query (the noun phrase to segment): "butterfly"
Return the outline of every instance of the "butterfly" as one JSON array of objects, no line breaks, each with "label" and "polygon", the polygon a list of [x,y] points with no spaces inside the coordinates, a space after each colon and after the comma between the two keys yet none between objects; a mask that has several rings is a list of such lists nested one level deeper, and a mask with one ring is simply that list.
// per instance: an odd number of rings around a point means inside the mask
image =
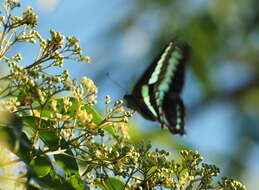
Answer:
[{"label": "butterfly", "polygon": [[147,69],[135,85],[133,89],[132,94],[126,94],[124,97],[128,108],[135,110],[141,114],[145,119],[153,121],[158,121],[161,125],[162,128],[167,127],[172,134],[178,134],[182,135],[185,134],[184,125],[185,111],[185,107],[183,101],[180,96],[184,84],[185,66],[189,56],[190,51],[190,47],[186,44],[180,44],[175,41],[171,41],[163,50]]}]

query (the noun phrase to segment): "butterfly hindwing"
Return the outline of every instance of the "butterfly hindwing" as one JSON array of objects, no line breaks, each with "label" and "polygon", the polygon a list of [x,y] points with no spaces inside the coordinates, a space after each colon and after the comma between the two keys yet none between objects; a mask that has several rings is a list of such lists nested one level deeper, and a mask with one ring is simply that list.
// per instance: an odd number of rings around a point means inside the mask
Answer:
[{"label": "butterfly hindwing", "polygon": [[169,125],[167,126],[170,132],[171,132],[174,134],[181,134],[181,135],[185,134],[184,125],[185,110],[183,102],[178,94],[173,94],[167,95],[164,100],[163,104],[164,116],[163,120],[165,120]]}]

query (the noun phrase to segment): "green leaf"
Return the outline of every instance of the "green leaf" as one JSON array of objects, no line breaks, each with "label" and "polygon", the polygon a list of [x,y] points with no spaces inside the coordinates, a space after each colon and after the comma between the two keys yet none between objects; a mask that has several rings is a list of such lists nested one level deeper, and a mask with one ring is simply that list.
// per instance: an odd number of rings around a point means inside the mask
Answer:
[{"label": "green leaf", "polygon": [[154,166],[150,168],[147,173],[147,177],[148,177],[154,174],[156,171],[158,167],[156,166]]},{"label": "green leaf", "polygon": [[109,125],[105,126],[104,125],[103,129],[113,136],[117,135],[116,134],[114,128],[111,126],[107,126]]},{"label": "green leaf", "polygon": [[76,190],[86,190],[86,184],[84,180],[82,180],[81,176],[78,174],[74,175],[73,175],[68,178],[68,180]]},{"label": "green leaf", "polygon": [[73,103],[72,104],[69,108],[68,111],[70,114],[74,114],[77,110],[79,105],[79,103],[77,99],[73,97],[70,97],[69,101]]},{"label": "green leaf", "polygon": [[66,150],[66,153],[72,156],[72,157],[65,155],[60,154],[56,155],[54,155],[55,160],[58,166],[60,166],[64,171],[67,175],[69,175],[74,174],[79,172],[78,170],[78,166],[76,161],[73,157],[73,156],[72,151],[68,150],[67,152]]},{"label": "green leaf", "polygon": [[[47,129],[47,126],[51,126],[51,121],[47,121],[42,119],[41,122],[42,127],[46,126],[46,130],[40,130],[38,136],[39,134],[39,138],[43,141],[45,145],[49,147],[50,149],[55,150],[58,148],[65,149],[69,149],[69,147],[65,139],[60,139],[60,138],[54,130],[55,129]],[[67,150],[65,153],[71,156],[64,155],[58,154],[60,155],[54,155],[55,160],[57,164],[58,165],[62,168],[67,175],[70,175],[78,172],[78,168],[76,160],[72,157],[74,156],[71,150]],[[22,118],[25,125],[25,132],[29,138],[33,137],[35,135],[36,129],[36,123],[38,119],[39,118],[35,118],[32,116],[26,116]]]},{"label": "green leaf", "polygon": [[73,187],[71,183],[69,183],[67,179],[59,175],[53,170],[52,169],[49,173],[49,174],[42,178],[38,179],[36,179],[36,182],[41,184],[46,187],[48,187],[44,189],[59,190],[59,189],[66,190],[75,190],[77,189]]},{"label": "green leaf", "polygon": [[[82,108],[84,109],[88,112],[86,113],[92,114],[93,118],[92,122],[93,121],[96,125],[102,124],[101,123],[103,120],[102,116],[93,108],[89,106],[86,105]],[[106,131],[113,136],[115,136],[116,135],[114,130],[112,126],[107,126],[109,125],[105,126],[104,125],[103,130],[105,130]]]},{"label": "green leaf", "polygon": [[39,178],[46,176],[50,171],[52,167],[51,161],[50,161],[48,157],[38,157],[34,159],[33,159],[30,164],[32,168],[38,177],[41,177]]},{"label": "green leaf", "polygon": [[92,122],[93,121],[96,125],[99,125],[103,120],[100,114],[93,108],[89,106],[85,105],[84,107],[83,105],[83,109],[84,109],[88,112],[86,113],[92,114],[93,118]]},{"label": "green leaf", "polygon": [[[52,148],[58,145],[59,139],[54,130],[55,129],[47,128],[52,125],[51,122],[43,119],[41,119],[41,128],[45,128],[45,130],[41,130],[39,131],[39,135],[41,139],[47,146]],[[23,116],[22,119],[25,125],[25,127],[24,131],[29,138],[31,138],[35,135],[36,129],[36,122],[39,122],[39,118],[38,118],[31,116]]]},{"label": "green leaf", "polygon": [[119,190],[123,189],[123,188],[125,184],[125,183],[114,177],[110,177],[106,179],[104,183],[98,185],[98,187],[104,190]]}]

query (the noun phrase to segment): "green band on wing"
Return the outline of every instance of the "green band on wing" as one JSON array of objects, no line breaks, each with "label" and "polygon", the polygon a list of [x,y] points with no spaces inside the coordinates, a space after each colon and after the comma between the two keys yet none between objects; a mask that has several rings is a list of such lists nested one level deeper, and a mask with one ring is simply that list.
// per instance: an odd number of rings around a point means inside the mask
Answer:
[{"label": "green band on wing", "polygon": [[172,44],[171,42],[167,48],[166,48],[165,52],[164,52],[159,60],[155,69],[151,76],[151,77],[148,82],[148,84],[153,84],[157,82],[159,74],[160,74],[161,69],[163,65],[164,59],[165,61],[166,56],[172,45]]},{"label": "green band on wing", "polygon": [[155,110],[151,104],[150,101],[149,93],[149,89],[148,85],[143,85],[141,89],[141,94],[145,103],[148,108],[152,113],[156,118],[157,116],[157,114]]},{"label": "green band on wing", "polygon": [[[157,105],[161,105],[162,102],[164,98],[165,93],[169,90],[171,81],[172,81],[173,76],[176,69],[177,64],[179,64],[179,59],[183,58],[182,57],[182,56],[176,49],[172,54],[169,60],[168,66],[166,72],[164,76],[164,78],[161,82],[161,83],[158,88],[158,96],[156,96]],[[159,110],[162,112],[162,109]]]},{"label": "green band on wing", "polygon": [[179,130],[181,129],[181,123],[182,121],[180,117],[181,115],[181,110],[179,104],[177,104],[176,107],[176,114],[177,118],[176,123],[176,129]]},{"label": "green band on wing", "polygon": [[[179,63],[179,61],[182,57],[181,53],[176,49],[176,50],[172,52],[170,59],[168,61],[168,65],[163,79],[159,85],[156,94],[156,102],[158,106],[159,116],[161,120],[167,121],[163,113],[162,105],[165,94],[169,90],[171,81],[176,70],[176,68]],[[181,126],[181,122],[180,114],[181,114],[179,105],[177,105],[177,109],[176,111],[177,117],[176,126],[175,126],[177,130],[180,130]],[[158,80],[158,75],[154,75],[154,78],[152,78]],[[165,52],[162,56],[169,51],[168,47]],[[160,69],[157,65],[156,70]],[[162,57],[160,60],[161,61],[163,61]],[[162,67],[162,62],[160,63]]]},{"label": "green band on wing", "polygon": [[171,56],[169,60],[168,66],[166,70],[166,72],[164,78],[159,86],[159,92],[164,92],[164,93],[168,91],[170,86],[171,81],[173,77],[174,73],[176,69],[176,67],[179,63],[179,59],[183,58],[182,57],[182,56],[178,51],[174,51]]}]

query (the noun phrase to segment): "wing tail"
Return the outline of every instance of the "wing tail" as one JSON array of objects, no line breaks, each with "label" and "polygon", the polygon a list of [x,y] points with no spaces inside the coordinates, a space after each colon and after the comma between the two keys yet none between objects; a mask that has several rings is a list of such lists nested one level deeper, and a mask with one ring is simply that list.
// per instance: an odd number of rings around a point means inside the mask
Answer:
[{"label": "wing tail", "polygon": [[183,102],[179,95],[175,94],[166,96],[163,105],[164,113],[168,126],[167,126],[170,132],[174,134],[178,134],[183,135],[185,134],[184,126],[185,110]]}]

